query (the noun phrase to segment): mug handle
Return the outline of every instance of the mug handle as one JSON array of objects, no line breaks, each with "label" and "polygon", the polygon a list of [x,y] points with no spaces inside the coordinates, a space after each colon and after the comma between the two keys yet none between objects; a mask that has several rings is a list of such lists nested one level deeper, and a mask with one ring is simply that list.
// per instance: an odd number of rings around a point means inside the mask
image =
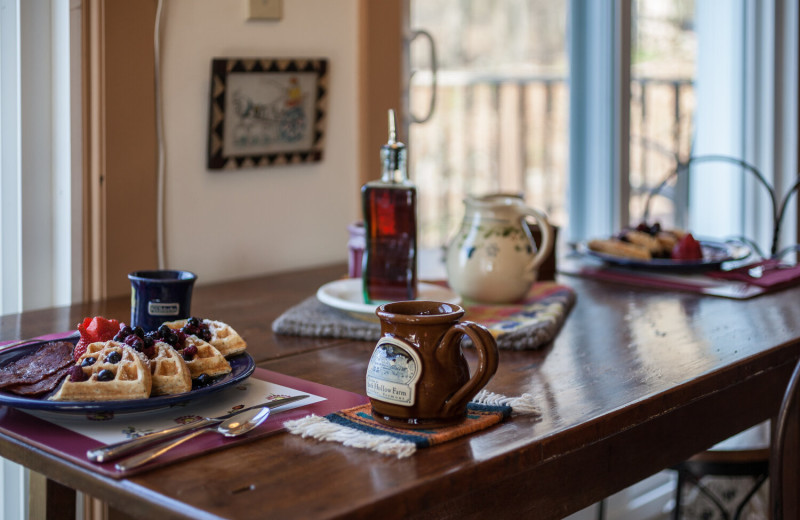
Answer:
[{"label": "mug handle", "polygon": [[[536,221],[541,231],[542,236],[541,247],[539,247],[536,254],[527,267],[527,272],[531,273],[541,265],[550,253],[554,246],[553,239],[553,232],[552,227],[546,217],[542,212],[526,206],[523,209],[525,216],[532,216]],[[523,216],[521,223],[523,227],[527,225]],[[528,236],[533,244],[532,237]]]},{"label": "mug handle", "polygon": [[472,322],[464,321],[453,326],[444,335],[437,348],[437,358],[441,349],[446,348],[454,342],[460,340],[464,334],[472,340],[478,354],[478,364],[476,369],[469,381],[452,395],[444,404],[442,410],[445,415],[453,410],[466,405],[488,382],[495,373],[498,365],[498,351],[495,339],[485,327]]}]

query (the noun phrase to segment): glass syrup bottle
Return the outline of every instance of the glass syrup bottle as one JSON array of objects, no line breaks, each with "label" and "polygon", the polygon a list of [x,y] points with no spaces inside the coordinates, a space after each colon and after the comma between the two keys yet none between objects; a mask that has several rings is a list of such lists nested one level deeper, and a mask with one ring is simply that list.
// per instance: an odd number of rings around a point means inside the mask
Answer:
[{"label": "glass syrup bottle", "polygon": [[362,187],[362,199],[366,238],[362,269],[363,290],[365,302],[412,300],[417,296],[416,235],[416,186],[408,179],[406,146],[396,140],[396,123],[394,110],[389,110],[389,140],[381,149],[382,175],[380,180],[370,181]]}]

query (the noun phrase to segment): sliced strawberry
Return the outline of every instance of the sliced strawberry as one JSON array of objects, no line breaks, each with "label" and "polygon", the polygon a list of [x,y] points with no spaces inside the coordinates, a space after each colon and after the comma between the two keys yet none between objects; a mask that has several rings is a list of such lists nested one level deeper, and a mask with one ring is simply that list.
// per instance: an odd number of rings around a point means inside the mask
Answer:
[{"label": "sliced strawberry", "polygon": [[687,233],[674,247],[671,254],[671,258],[675,260],[699,260],[703,258],[701,244],[693,237],[691,233]]},{"label": "sliced strawberry", "polygon": [[105,341],[110,340],[120,331],[120,324],[118,320],[114,319],[107,319],[99,317],[93,320],[94,330],[94,335],[97,341]]},{"label": "sliced strawberry", "polygon": [[88,346],[91,343],[81,338],[76,345],[73,351],[73,356],[76,362],[77,362],[80,357],[85,353]]},{"label": "sliced strawberry", "polygon": [[88,317],[84,318],[83,322],[78,325],[78,329],[82,336],[87,333],[87,329],[90,325],[93,319]]},{"label": "sliced strawberry", "polygon": [[90,318],[86,317],[83,322],[77,326],[80,333],[80,338],[73,351],[73,356],[76,361],[85,353],[87,346],[92,343],[112,340],[120,329],[120,324],[118,320],[114,319],[107,319],[103,317],[96,317]]}]

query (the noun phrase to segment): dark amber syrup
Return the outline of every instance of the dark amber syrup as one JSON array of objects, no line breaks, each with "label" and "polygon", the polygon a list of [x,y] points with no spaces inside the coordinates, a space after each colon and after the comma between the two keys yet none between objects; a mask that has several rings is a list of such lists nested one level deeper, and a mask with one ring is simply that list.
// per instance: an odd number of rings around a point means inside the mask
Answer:
[{"label": "dark amber syrup", "polygon": [[391,187],[366,185],[363,189],[364,215],[367,233],[362,272],[364,283],[365,299],[369,302],[411,300],[416,298],[417,279],[416,266],[416,188],[400,185]]}]

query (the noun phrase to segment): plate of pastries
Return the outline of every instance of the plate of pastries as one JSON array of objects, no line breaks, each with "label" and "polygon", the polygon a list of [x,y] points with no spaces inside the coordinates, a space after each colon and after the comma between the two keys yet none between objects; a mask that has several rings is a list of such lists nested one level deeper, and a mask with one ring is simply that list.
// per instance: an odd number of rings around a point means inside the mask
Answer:
[{"label": "plate of pastries", "polygon": [[145,333],[140,327],[133,328],[115,320],[92,316],[83,320],[75,334],[61,340],[35,341],[0,351],[0,403],[13,407],[56,412],[135,412],[170,406],[221,390],[242,381],[251,375],[255,368],[254,359],[246,352],[247,342],[229,325],[220,321],[196,317],[163,323],[157,330]]},{"label": "plate of pastries", "polygon": [[582,252],[613,265],[660,270],[695,271],[717,269],[725,262],[744,259],[751,254],[751,249],[743,243],[696,239],[690,231],[678,229],[663,229],[658,222],[652,225],[642,223],[634,228],[624,229],[612,237],[590,240],[581,246]]}]

